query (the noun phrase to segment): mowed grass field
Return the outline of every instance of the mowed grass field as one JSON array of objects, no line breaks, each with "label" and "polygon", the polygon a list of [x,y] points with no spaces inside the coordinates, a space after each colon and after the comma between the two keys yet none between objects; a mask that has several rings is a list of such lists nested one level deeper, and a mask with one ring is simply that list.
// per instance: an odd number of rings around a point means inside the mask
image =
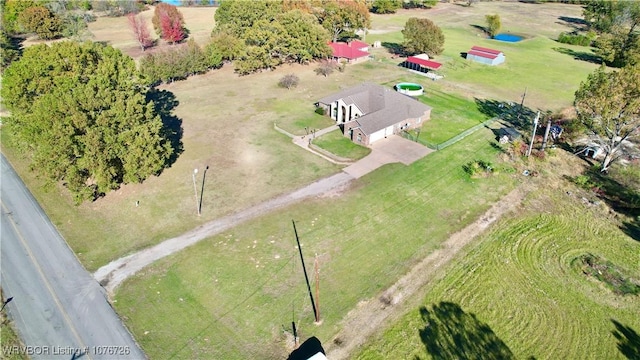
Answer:
[{"label": "mowed grass field", "polygon": [[[490,145],[494,135],[489,129],[483,129],[461,142],[441,151],[431,154],[408,167],[400,164],[389,165],[360,179],[342,193],[319,199],[311,199],[204,241],[175,255],[158,262],[125,282],[117,292],[115,306],[150,358],[280,359],[286,357],[284,330],[290,331],[291,320],[296,322],[302,340],[314,335],[327,342],[337,330],[341,319],[360,302],[375,296],[411,268],[414,263],[434,250],[452,233],[473,221],[492,204],[515,186],[516,177],[506,171],[486,179],[470,179],[461,167],[472,159],[496,162],[497,150]],[[297,251],[291,220],[295,220],[312,282],[314,258],[317,253],[320,272],[320,310],[323,324],[314,326],[312,312]]]},{"label": "mowed grass field", "polygon": [[[625,235],[603,208],[585,205],[578,195],[567,195],[566,191],[546,188],[532,194],[519,214],[505,219],[494,226],[471,249],[454,261],[450,267],[441,271],[440,278],[425,289],[425,296],[422,306],[413,309],[353,358],[360,359],[432,359],[459,358],[615,359],[634,358],[633,350],[637,356],[638,342],[640,297],[616,295],[602,283],[586,275],[573,264],[582,255],[590,253],[605,258],[626,271],[627,276],[640,280],[640,243]],[[569,187],[575,194],[580,191]],[[619,349],[628,349],[626,354]]]},{"label": "mowed grass field", "polygon": [[[391,59],[384,44],[399,44],[403,42],[402,28],[410,17],[428,18],[441,28],[445,37],[444,52],[434,60],[444,64],[439,71],[445,78],[436,82],[446,91],[480,98],[520,103],[523,92],[527,87],[526,106],[557,112],[571,105],[574,93],[580,84],[599,64],[575,60],[571,52],[593,54],[589,48],[562,44],[555,41],[560,32],[573,30],[567,19],[582,19],[582,10],[580,6],[561,4],[528,4],[517,2],[478,2],[470,8],[452,4],[439,4],[431,10],[401,10],[395,15],[372,15],[372,31],[366,37],[367,42],[382,41],[383,48],[373,50],[373,54],[380,60],[392,64],[399,64],[403,58]],[[500,14],[503,32],[517,33],[526,37],[525,41],[510,43],[488,39],[477,27],[486,26],[484,17],[488,14]],[[474,45],[502,50],[506,57],[506,62],[498,66],[490,66],[468,61],[461,56]]]},{"label": "mowed grass field", "polygon": [[[184,232],[212,219],[242,209],[339,171],[338,167],[293,145],[289,139],[273,129],[273,123],[295,134],[304,134],[304,127],[322,128],[331,124],[330,120],[314,113],[314,101],[341,89],[367,81],[382,84],[391,84],[401,80],[418,82],[425,85],[428,100],[434,107],[434,124],[445,124],[423,132],[420,136],[450,137],[447,131],[455,132],[469,124],[474,124],[484,116],[468,107],[473,98],[487,98],[508,101],[518,101],[518,95],[505,94],[506,98],[496,98],[495,91],[501,86],[472,77],[452,82],[456,70],[452,68],[446,79],[436,82],[409,73],[386,60],[386,49],[374,49],[379,60],[347,67],[344,72],[336,72],[328,77],[317,76],[313,71],[315,66],[285,65],[274,71],[240,77],[234,74],[230,66],[161,87],[177,105],[173,111],[183,130],[182,141],[184,149],[175,163],[158,177],[150,178],[142,184],[129,184],[97,201],[74,206],[68,194],[58,185],[43,187],[45,183],[28,170],[28,159],[3,145],[9,143],[6,133],[2,132],[3,150],[87,268],[94,270],[114,259]],[[468,24],[449,15],[451,11],[462,7],[440,3],[436,9],[416,12],[403,11],[396,15],[374,16],[372,28],[387,31],[387,22],[404,23],[409,16],[428,16],[452,28],[459,27],[458,37],[447,36],[446,51],[457,51],[456,39],[464,39],[470,43],[477,38]],[[527,99],[534,99],[539,94],[550,104],[564,99],[561,106],[568,106],[576,86],[586,75],[586,67],[595,67],[564,55],[553,62],[555,66],[565,70],[559,71],[539,66],[554,77],[554,82],[572,84],[555,89],[563,94],[538,92],[530,85]],[[96,41],[104,41],[129,53],[130,34],[123,31],[127,26],[127,18],[100,18],[89,26]],[[193,36],[203,40],[213,27],[214,8],[184,9],[185,21]],[[196,181],[200,184],[205,166],[209,166],[204,187],[202,216],[197,218],[192,176],[194,169],[199,169]],[[560,30],[567,28],[556,24],[558,16],[574,16],[580,7],[543,5],[532,9],[556,10],[547,20]],[[297,89],[287,90],[276,87],[278,80],[287,73],[294,73],[302,79]],[[511,71],[514,78],[529,70],[524,68],[517,72],[506,67],[483,67],[487,74]],[[468,10],[482,19],[489,3],[480,3]],[[539,52],[542,57],[558,53],[547,47],[554,44],[544,42]],[[516,7],[506,7],[501,16],[509,19],[509,11],[524,11]],[[366,41],[373,41],[376,35],[370,34]],[[528,42],[522,42],[522,47],[527,50]],[[142,15],[151,18],[150,10]]]}]

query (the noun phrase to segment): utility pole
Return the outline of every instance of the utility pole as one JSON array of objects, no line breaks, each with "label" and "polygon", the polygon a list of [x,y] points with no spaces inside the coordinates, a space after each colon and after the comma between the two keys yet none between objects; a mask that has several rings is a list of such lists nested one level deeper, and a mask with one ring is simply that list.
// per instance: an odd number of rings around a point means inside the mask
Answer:
[{"label": "utility pole", "polygon": [[198,173],[198,169],[196,167],[193,172],[192,174],[194,189],[195,198],[197,211],[198,216],[200,216],[200,207],[198,197],[196,181],[196,174]]},{"label": "utility pole", "polygon": [[525,99],[527,91],[527,87],[525,87],[524,94],[523,92],[522,98],[519,109],[518,108],[518,113],[517,120],[519,121],[521,114],[522,114],[523,106]]},{"label": "utility pole", "polygon": [[542,145],[541,150],[544,151],[547,143],[551,125],[551,119],[549,119],[546,127]]},{"label": "utility pole", "polygon": [[530,143],[526,156],[529,157],[531,153],[532,149],[538,122],[539,121],[540,111],[538,111],[533,124],[533,129]]},{"label": "utility pole", "polygon": [[205,183],[206,173],[209,168],[208,164],[203,171],[203,176],[202,180],[200,196],[198,204],[198,215],[201,215],[201,211],[203,199],[204,187]]},{"label": "utility pole", "polygon": [[311,302],[314,314],[315,320],[317,322],[319,321],[317,309],[314,300],[310,286],[310,285],[307,273],[300,244],[294,220],[292,220],[294,231],[299,252],[303,269],[304,274],[307,287]]}]

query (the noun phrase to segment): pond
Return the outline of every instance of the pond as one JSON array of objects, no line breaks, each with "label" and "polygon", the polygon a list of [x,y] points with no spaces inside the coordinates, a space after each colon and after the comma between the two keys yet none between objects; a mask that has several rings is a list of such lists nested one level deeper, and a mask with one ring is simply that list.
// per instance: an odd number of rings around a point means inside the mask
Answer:
[{"label": "pond", "polygon": [[524,38],[522,37],[517,35],[502,33],[494,36],[494,40],[509,42],[516,42],[520,41]]}]

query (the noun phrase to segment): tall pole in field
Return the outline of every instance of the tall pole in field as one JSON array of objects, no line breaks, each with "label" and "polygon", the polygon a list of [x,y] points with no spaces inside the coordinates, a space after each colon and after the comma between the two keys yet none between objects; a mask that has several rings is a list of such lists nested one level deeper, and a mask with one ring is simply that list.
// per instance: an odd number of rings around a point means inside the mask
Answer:
[{"label": "tall pole in field", "polygon": [[551,125],[551,119],[549,119],[546,127],[542,145],[541,150],[544,151],[547,144],[549,134]]},{"label": "tall pole in field", "polygon": [[194,189],[195,198],[197,211],[198,216],[200,216],[200,204],[199,204],[197,188],[196,181],[196,175],[198,171],[197,167],[193,172],[192,174]]},{"label": "tall pole in field", "polygon": [[540,114],[540,111],[538,111],[536,116],[534,120],[533,129],[530,143],[526,156],[529,157],[531,153],[535,136],[536,131]]},{"label": "tall pole in field", "polygon": [[523,94],[522,97],[522,98],[518,111],[517,120],[519,121],[521,114],[522,114],[523,106],[525,99],[527,91],[527,90],[526,86]]},{"label": "tall pole in field", "polygon": [[202,183],[201,187],[200,196],[198,204],[198,215],[201,215],[202,204],[203,200],[203,196],[205,183],[206,173],[209,168],[208,164],[204,169],[203,174]]},{"label": "tall pole in field", "polygon": [[301,260],[306,283],[311,302],[314,314],[315,320],[317,322],[319,321],[318,317],[317,308],[316,308],[309,281],[307,273],[300,244],[295,224],[296,223],[292,220],[295,235],[298,248]]}]

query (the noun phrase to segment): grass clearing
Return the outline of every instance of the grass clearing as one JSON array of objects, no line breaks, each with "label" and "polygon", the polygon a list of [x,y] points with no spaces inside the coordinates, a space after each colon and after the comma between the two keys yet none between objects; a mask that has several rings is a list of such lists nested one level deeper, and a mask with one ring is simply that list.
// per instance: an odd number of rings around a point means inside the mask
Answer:
[{"label": "grass clearing", "polygon": [[[569,196],[560,189],[545,189],[532,194],[522,213],[499,222],[471,248],[447,269],[442,270],[439,278],[425,289],[426,296],[421,307],[412,310],[363,350],[355,359],[419,358],[436,359],[453,357],[492,358],[502,354],[502,358],[607,358],[625,358],[617,348],[626,341],[632,344],[633,339],[617,339],[614,334],[622,331],[616,322],[636,331],[640,328],[637,312],[640,302],[639,296],[621,296],[579,270],[573,263],[586,254],[598,254],[630,272],[637,279],[640,244],[626,236],[601,208],[590,208],[580,201],[579,196]],[[473,346],[473,342],[491,339],[494,347]],[[459,320],[472,318],[478,323],[472,324]],[[453,345],[450,339],[464,339]]]},{"label": "grass clearing", "polygon": [[355,160],[363,158],[371,152],[371,149],[357,144],[352,141],[343,135],[341,131],[337,130],[323,135],[313,140],[313,144],[314,144],[327,151],[340,157]]},{"label": "grass clearing", "polygon": [[[494,135],[488,130],[481,130],[460,143],[430,155],[408,167],[398,164],[389,165],[357,181],[349,191],[338,197],[310,200],[254,221],[198,244],[157,263],[125,282],[116,294],[116,307],[150,358],[189,358],[200,357],[234,359],[249,358],[282,358],[286,353],[283,331],[289,329],[292,320],[296,321],[302,338],[313,335],[327,340],[335,333],[341,319],[360,301],[374,296],[408,270],[414,261],[427,255],[451,234],[472,221],[514,186],[515,178],[505,174],[478,180],[471,180],[461,167],[472,158],[494,159],[498,151],[488,144]],[[323,325],[315,326],[294,242],[291,220],[295,218],[309,271],[312,275],[314,254],[318,254],[320,269],[320,308]]]},{"label": "grass clearing", "polygon": [[[481,2],[467,8],[454,4],[439,4],[431,10],[401,10],[395,15],[372,15],[372,33],[366,36],[368,42],[380,41],[384,43],[399,44],[403,42],[402,30],[409,17],[425,17],[435,22],[442,30],[445,36],[444,52],[434,59],[444,64],[439,73],[445,75],[444,79],[437,81],[445,91],[461,93],[467,96],[488,99],[497,99],[519,103],[525,88],[527,88],[526,104],[532,108],[559,111],[571,105],[574,93],[582,80],[600,64],[573,59],[579,56],[594,56],[589,48],[556,43],[558,33],[572,31],[572,26],[563,19],[582,18],[582,8],[576,5],[556,4],[526,4],[515,2]],[[488,39],[476,26],[485,26],[485,14],[500,14],[503,31],[521,34],[527,39],[516,43],[510,43]],[[488,66],[468,61],[461,56],[474,45],[499,49],[506,54],[506,62],[498,66]],[[403,58],[391,59],[386,49],[374,49],[373,54],[382,61],[399,65]]]}]

